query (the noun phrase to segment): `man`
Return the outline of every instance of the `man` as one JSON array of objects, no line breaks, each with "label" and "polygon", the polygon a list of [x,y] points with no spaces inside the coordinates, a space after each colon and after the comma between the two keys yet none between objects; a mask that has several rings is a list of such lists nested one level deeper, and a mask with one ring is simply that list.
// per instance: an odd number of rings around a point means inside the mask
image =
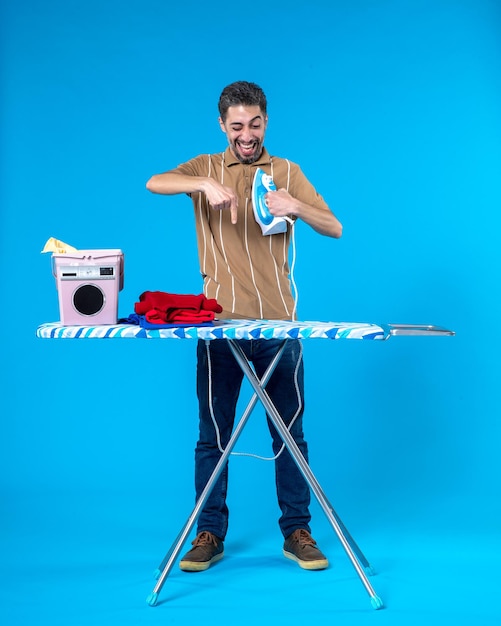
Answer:
[{"label": "man", "polygon": [[[219,99],[219,123],[230,144],[224,153],[198,156],[170,171],[153,176],[146,187],[154,193],[169,195],[185,193],[191,197],[195,212],[199,259],[206,297],[216,299],[223,309],[220,318],[294,320],[295,304],[290,284],[288,250],[294,221],[300,218],[320,234],[336,238],[342,235],[342,225],[296,164],[285,159],[271,156],[263,146],[268,121],[266,96],[255,83],[240,81],[226,86]],[[200,496],[231,436],[237,402],[243,375],[224,339],[208,342],[199,341],[197,348],[197,392],[199,403],[199,437],[195,453],[195,476],[196,498]],[[273,445],[278,503],[282,513],[279,523],[284,539],[283,554],[309,570],[326,568],[329,563],[310,534],[309,487],[272,424],[268,418]],[[267,391],[303,455],[308,461],[308,451],[302,428],[304,381],[302,354],[300,340],[287,340],[286,348],[266,387]],[[200,515],[193,547],[180,561],[181,570],[202,571],[223,557],[229,512],[226,503],[228,468],[226,464]],[[265,194],[265,204],[272,216],[289,218],[287,232],[264,236],[253,214],[251,195],[254,174],[258,167],[272,177],[277,190]],[[282,343],[281,340],[241,340],[241,345],[260,379]]]}]

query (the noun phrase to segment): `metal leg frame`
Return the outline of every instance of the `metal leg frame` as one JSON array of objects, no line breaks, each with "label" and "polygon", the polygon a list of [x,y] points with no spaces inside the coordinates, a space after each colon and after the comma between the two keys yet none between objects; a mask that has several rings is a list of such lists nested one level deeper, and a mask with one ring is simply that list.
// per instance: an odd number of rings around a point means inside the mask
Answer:
[{"label": "metal leg frame", "polygon": [[[373,608],[378,609],[383,606],[383,602],[376,594],[355,554],[354,548],[343,531],[347,530],[339,522],[339,518],[334,512],[321,487],[299,449],[277,410],[264,389],[237,342],[230,340],[230,347],[236,359],[259,399],[265,408],[272,422],[279,433],[294,460],[318,501],[340,541],[345,551],[370,597]],[[357,547],[356,552],[361,556],[363,565],[370,568],[369,564]]]},{"label": "metal leg frame", "polygon": [[[159,594],[170,572],[201,512],[234,447],[244,428],[257,402],[258,397],[255,393],[251,398],[226,447],[193,510],[187,521],[156,571],[155,576],[158,581],[152,592],[147,598],[147,603],[151,606],[156,605]],[[261,383],[263,387],[267,384],[279,361],[285,348],[285,341],[283,345],[279,350],[268,367],[262,379]]]},{"label": "metal leg frame", "polygon": [[313,492],[370,597],[373,609],[383,608],[383,602],[375,592],[368,579],[364,570],[369,574],[374,573],[371,566],[332,507],[277,410],[266,392],[265,387],[277,365],[285,347],[285,342],[270,364],[261,380],[256,375],[237,341],[229,339],[229,346],[244,374],[253,388],[254,392],[221,457],[186,523],[157,570],[157,583],[146,601],[151,606],[155,606],[160,592],[182,548],[225,465],[259,398],[261,402],[299,469]]}]

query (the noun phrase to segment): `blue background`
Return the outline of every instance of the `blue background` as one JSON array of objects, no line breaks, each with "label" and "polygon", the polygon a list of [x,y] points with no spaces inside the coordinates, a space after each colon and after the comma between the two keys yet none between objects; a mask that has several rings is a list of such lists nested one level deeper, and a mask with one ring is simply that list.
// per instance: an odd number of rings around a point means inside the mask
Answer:
[{"label": "blue background", "polygon": [[[500,541],[499,260],[501,134],[500,3],[494,0],[384,0],[245,3],[90,0],[17,1],[1,5],[1,183],[2,353],[3,357],[0,462],[1,511],[0,620],[4,624],[96,624],[219,623],[236,618],[240,624],[340,620],[344,624],[476,623],[500,624],[498,594]],[[179,341],[46,341],[34,338],[37,325],[60,318],[49,256],[39,252],[51,235],[79,248],[122,248],[126,257],[125,287],[120,295],[119,314],[127,316],[142,290],[200,293],[192,208],[186,197],[162,198],[145,191],[146,179],[202,152],[222,151],[226,141],[217,124],[217,100],[224,85],[242,79],[260,83],[269,99],[268,150],[298,162],[345,226],[342,240],[323,239],[303,224],[296,229],[300,319],[440,324],[456,331],[455,338],[392,338],[388,343],[305,341],[307,405],[306,429],[312,468],[341,517],[380,574],[370,580],[388,608],[376,614],[322,512],[314,507],[314,534],[333,564],[322,575],[303,572],[281,557],[272,464],[245,458],[232,459],[230,496],[231,520],[224,562],[196,578],[173,570],[155,610],[143,601],[154,585],[151,575],[192,509],[192,454],[196,438],[195,343]],[[270,452],[262,412],[255,413],[237,448],[266,455]]]}]

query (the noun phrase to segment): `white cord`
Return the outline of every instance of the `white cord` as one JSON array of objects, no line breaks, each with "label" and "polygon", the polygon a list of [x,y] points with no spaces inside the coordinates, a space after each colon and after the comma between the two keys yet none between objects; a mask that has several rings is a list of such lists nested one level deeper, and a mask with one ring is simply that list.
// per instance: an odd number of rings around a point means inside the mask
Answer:
[{"label": "white cord", "polygon": [[296,259],[296,252],[295,229],[295,221],[288,217],[284,217],[291,225],[291,238],[292,256],[290,272],[290,276],[294,297],[294,306],[292,316],[292,320],[296,320],[296,314],[299,294],[298,293],[297,285],[295,281],[294,274],[295,265]]},{"label": "white cord", "polygon": [[[209,407],[212,421],[215,429],[218,448],[222,455],[224,451],[221,443],[220,432],[214,413],[212,399],[212,370],[209,346],[210,342],[206,342],[206,348],[208,364],[209,401]],[[298,408],[287,429],[290,433],[292,427],[300,413],[302,408],[302,402],[297,378],[300,362],[301,364],[303,350],[301,342],[299,342],[300,352],[296,365],[294,373],[294,384],[296,391],[298,404]],[[244,452],[231,452],[230,454],[234,456],[244,456],[254,458],[265,461],[275,461],[282,453],[285,447],[285,443],[283,443],[278,453],[272,457],[264,457],[256,454]]]}]

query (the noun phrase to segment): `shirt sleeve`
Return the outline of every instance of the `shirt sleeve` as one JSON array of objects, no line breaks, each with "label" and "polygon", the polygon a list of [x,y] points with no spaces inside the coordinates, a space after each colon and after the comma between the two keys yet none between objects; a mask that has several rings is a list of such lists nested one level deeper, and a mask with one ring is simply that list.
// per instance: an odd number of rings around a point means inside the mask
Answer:
[{"label": "shirt sleeve", "polygon": [[309,205],[325,210],[330,210],[323,197],[317,192],[315,188],[310,182],[297,164],[291,162],[291,178],[289,191],[293,197]]},{"label": "shirt sleeve", "polygon": [[207,176],[209,167],[208,166],[208,155],[200,155],[184,163],[180,164],[170,172],[186,175],[193,176]]}]

